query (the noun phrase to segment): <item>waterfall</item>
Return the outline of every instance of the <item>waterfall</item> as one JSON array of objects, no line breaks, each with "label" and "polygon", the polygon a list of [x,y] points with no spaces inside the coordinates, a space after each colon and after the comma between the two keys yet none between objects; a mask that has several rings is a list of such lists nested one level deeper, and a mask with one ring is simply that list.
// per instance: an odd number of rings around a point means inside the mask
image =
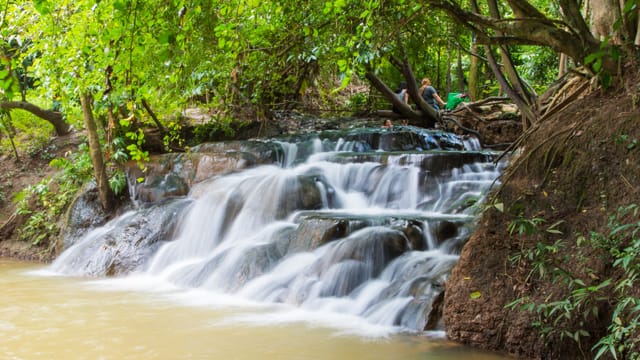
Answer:
[{"label": "waterfall", "polygon": [[[113,275],[141,274],[183,289],[194,289],[261,303],[285,304],[298,309],[350,315],[371,324],[415,331],[441,329],[441,320],[433,317],[447,277],[473,227],[478,206],[500,174],[500,166],[493,163],[494,153],[480,149],[477,141],[463,140],[445,132],[438,135],[413,128],[387,131],[377,129],[361,130],[348,136],[338,133],[305,135],[299,138],[281,138],[268,143],[278,148],[271,163],[219,174],[193,184],[187,196],[153,205],[125,215],[94,231],[68,249],[51,265],[54,271],[68,274]],[[132,241],[146,244],[124,271],[123,249],[128,249]],[[157,231],[140,232],[151,216]],[[120,238],[128,247],[120,245],[118,251],[104,251]]]}]

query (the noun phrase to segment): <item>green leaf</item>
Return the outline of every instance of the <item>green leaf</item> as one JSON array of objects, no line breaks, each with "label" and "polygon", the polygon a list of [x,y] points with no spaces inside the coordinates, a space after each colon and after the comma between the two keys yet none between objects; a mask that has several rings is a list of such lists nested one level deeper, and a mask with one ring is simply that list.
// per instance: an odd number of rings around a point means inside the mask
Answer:
[{"label": "green leaf", "polygon": [[129,3],[126,1],[115,1],[113,6],[116,10],[124,12],[128,11]]},{"label": "green leaf", "polygon": [[47,14],[51,13],[51,5],[48,1],[44,0],[34,0],[34,5],[37,11],[42,15],[47,15]]},{"label": "green leaf", "polygon": [[479,291],[475,291],[475,292],[470,293],[470,298],[473,299],[477,299],[481,297],[482,295]]},{"label": "green leaf", "polygon": [[351,78],[350,76],[346,76],[342,79],[341,84],[341,88],[346,88],[349,84],[351,80]]},{"label": "green leaf", "polygon": [[593,62],[598,58],[601,58],[601,53],[597,52],[599,53],[594,53],[590,54],[584,59],[584,63],[588,65],[589,64]]},{"label": "green leaf", "polygon": [[158,42],[161,44],[172,44],[175,40],[175,36],[172,32],[168,31],[163,33],[158,37]]}]

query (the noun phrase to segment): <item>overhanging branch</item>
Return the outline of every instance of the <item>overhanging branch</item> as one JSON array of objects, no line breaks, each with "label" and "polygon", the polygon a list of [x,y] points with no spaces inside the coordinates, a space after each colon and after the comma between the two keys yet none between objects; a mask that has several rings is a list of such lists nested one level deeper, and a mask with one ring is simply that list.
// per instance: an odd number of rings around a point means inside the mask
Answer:
[{"label": "overhanging branch", "polygon": [[28,102],[20,101],[2,101],[0,104],[0,108],[9,111],[15,109],[21,109],[29,112],[36,116],[45,120],[52,124],[56,130],[56,134],[60,136],[68,134],[70,131],[70,127],[64,120],[62,113],[51,110],[43,109],[38,106]]}]

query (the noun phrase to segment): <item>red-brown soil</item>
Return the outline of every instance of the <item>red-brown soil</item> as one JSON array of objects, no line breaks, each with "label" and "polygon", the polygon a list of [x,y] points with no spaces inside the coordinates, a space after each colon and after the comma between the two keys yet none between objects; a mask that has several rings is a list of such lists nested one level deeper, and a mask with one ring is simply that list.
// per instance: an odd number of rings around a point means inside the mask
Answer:
[{"label": "red-brown soil", "polygon": [[[525,252],[540,243],[549,245],[560,239],[565,244],[553,258],[562,259],[562,266],[586,281],[593,283],[618,276],[612,270],[612,260],[608,253],[576,244],[580,235],[588,236],[590,230],[608,234],[607,218],[620,207],[640,202],[640,142],[640,118],[638,76],[626,74],[624,83],[609,91],[597,90],[537,124],[530,130],[502,180],[502,186],[495,192],[493,201],[504,206],[503,212],[489,206],[479,220],[479,227],[466,244],[446,286],[444,317],[448,336],[453,340],[488,349],[502,351],[526,358],[553,359],[593,358],[592,347],[605,333],[614,301],[600,301],[598,316],[589,317],[582,325],[577,321],[561,321],[554,326],[559,329],[583,329],[591,334],[580,343],[566,337],[556,336],[544,339],[534,324],[538,319],[533,312],[506,309],[506,305],[519,298],[528,297],[536,303],[546,303],[566,297],[568,288],[562,283],[552,283],[550,277],[540,279],[529,261],[515,261],[509,257]],[[519,216],[524,219],[541,218],[545,220],[538,233],[530,235],[509,234],[508,227]],[[559,221],[561,234],[546,232],[545,228]]]}]

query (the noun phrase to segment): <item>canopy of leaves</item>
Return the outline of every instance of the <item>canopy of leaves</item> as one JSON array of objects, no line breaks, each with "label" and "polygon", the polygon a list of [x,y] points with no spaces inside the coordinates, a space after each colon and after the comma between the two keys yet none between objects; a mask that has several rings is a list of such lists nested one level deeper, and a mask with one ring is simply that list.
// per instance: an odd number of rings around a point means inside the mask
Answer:
[{"label": "canopy of leaves", "polygon": [[[287,1],[228,0],[222,1],[188,0],[59,0],[7,1],[2,10],[5,16],[0,27],[0,37],[7,45],[13,38],[28,46],[5,58],[14,65],[5,64],[5,69],[14,69],[29,57],[29,65],[24,70],[42,85],[36,96],[59,100],[63,108],[77,106],[79,91],[90,90],[105,106],[110,104],[131,109],[142,98],[170,109],[179,109],[186,101],[195,97],[206,97],[211,107],[228,110],[250,106],[259,106],[269,109],[291,106],[312,89],[319,95],[330,96],[332,90],[347,86],[351,80],[363,74],[365,67],[371,68],[386,82],[393,84],[401,80],[400,73],[389,64],[389,56],[409,58],[418,77],[429,76],[437,88],[451,87],[451,66],[459,51],[463,53],[462,68],[464,77],[470,60],[471,32],[457,24],[442,12],[419,3],[402,0],[388,1],[319,0]],[[534,62],[543,68],[532,67],[530,59],[537,56],[535,49],[524,49],[518,54],[533,80],[549,80],[550,59]],[[10,97],[19,90],[9,70],[0,71],[5,80],[1,85],[6,96]]]}]

